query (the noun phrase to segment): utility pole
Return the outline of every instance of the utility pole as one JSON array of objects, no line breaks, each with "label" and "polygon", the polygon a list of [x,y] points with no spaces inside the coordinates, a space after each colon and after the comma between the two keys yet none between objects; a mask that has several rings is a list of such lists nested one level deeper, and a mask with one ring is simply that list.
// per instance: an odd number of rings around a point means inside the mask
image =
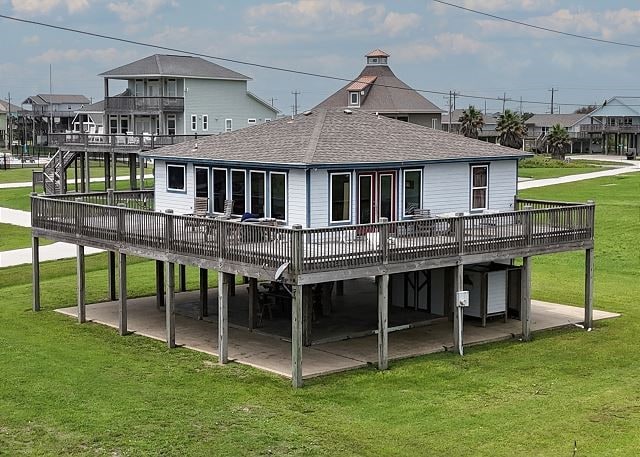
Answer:
[{"label": "utility pole", "polygon": [[551,114],[554,114],[554,95],[557,90],[559,90],[553,87],[549,90],[551,93]]},{"label": "utility pole", "polygon": [[450,134],[451,130],[451,126],[452,118],[451,120],[452,114],[452,91],[449,91],[449,102],[448,107],[449,111],[448,118],[448,128],[447,130]]},{"label": "utility pole", "polygon": [[459,93],[454,90],[452,93],[453,99],[453,110],[457,109],[456,108],[456,97],[461,94]]},{"label": "utility pole", "polygon": [[50,88],[49,95],[49,133],[53,133],[53,106],[51,101],[52,97],[52,64],[50,64],[49,73],[49,90]]},{"label": "utility pole", "polygon": [[274,102],[278,100],[279,99],[277,99],[273,97],[271,97],[270,102],[271,102],[271,106],[274,107]]},{"label": "utility pole", "polygon": [[505,105],[507,100],[511,100],[511,99],[506,97],[506,92],[504,92],[502,98],[498,98],[502,100],[502,113],[504,113],[505,109]]},{"label": "utility pole", "polygon": [[8,125],[8,141],[9,146],[8,148],[11,153],[12,147],[12,127],[11,106],[11,95],[9,91],[8,96],[8,119],[7,117]]},{"label": "utility pole", "polygon": [[520,115],[521,117],[523,113],[522,102],[523,104],[522,100],[522,96],[520,96],[520,105],[519,112],[520,110]]},{"label": "utility pole", "polygon": [[484,103],[484,116],[488,115],[487,114],[487,102],[485,98]]},{"label": "utility pole", "polygon": [[298,113],[298,95],[301,95],[301,92],[297,90],[296,90],[292,92],[292,95],[294,95],[294,104],[292,112],[293,112],[293,115],[297,115]]}]

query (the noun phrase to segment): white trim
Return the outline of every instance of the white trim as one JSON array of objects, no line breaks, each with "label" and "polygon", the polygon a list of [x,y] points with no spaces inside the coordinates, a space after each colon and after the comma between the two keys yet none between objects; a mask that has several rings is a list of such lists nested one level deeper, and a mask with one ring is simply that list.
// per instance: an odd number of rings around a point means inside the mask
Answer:
[{"label": "white trim", "polygon": [[207,198],[210,199],[211,197],[211,190],[212,190],[211,186],[212,182],[211,181],[211,177],[210,168],[205,166],[194,166],[194,197],[197,197],[197,171],[200,169],[206,170],[207,174],[207,180],[206,178],[207,186]]},{"label": "white trim", "polygon": [[248,125],[256,125],[257,123],[257,119],[255,118],[249,118],[248,121]]},{"label": "white trim", "polygon": [[285,191],[284,200],[284,204],[285,206],[284,211],[284,215],[285,215],[284,219],[277,219],[279,220],[288,221],[288,174],[285,172],[277,172],[273,171],[269,173],[269,206],[268,204],[269,212],[269,217],[274,217],[272,214],[272,186],[271,177],[274,175],[284,175],[284,193]]},{"label": "white trim", "polygon": [[[360,106],[360,92],[358,91],[349,91],[349,106],[358,107]],[[354,103],[353,98],[354,94],[356,96],[356,100]]]},{"label": "white trim", "polygon": [[[235,200],[233,193],[233,172],[239,172],[243,173],[244,189],[244,212],[247,212],[248,206],[247,202],[248,198],[247,185],[247,170],[243,169],[229,169],[229,189],[230,191],[228,195],[228,199]],[[233,213],[234,215],[238,215],[242,216],[242,214]]]},{"label": "white trim", "polygon": [[198,125],[197,114],[191,114],[190,121],[190,123],[191,131],[196,132],[197,130]]},{"label": "white trim", "polygon": [[252,190],[253,192],[252,183],[252,174],[263,174],[263,206],[262,210],[263,216],[261,217],[266,217],[267,213],[267,175],[266,171],[254,170],[249,170],[249,178],[248,182],[249,186],[248,198],[249,202],[249,213],[255,214],[251,206],[252,202]]},{"label": "white trim", "polygon": [[271,120],[271,118],[264,118],[264,122],[267,123],[265,122],[270,122]]},{"label": "white trim", "polygon": [[[166,190],[168,191],[181,192],[186,193],[187,185],[186,166],[181,164],[174,164],[166,163]],[[169,171],[170,168],[181,168],[183,173],[183,177],[184,187],[182,188],[173,188],[169,187],[169,180],[170,182],[169,176],[170,172]]]},{"label": "white trim", "polygon": [[[225,118],[224,131],[227,132],[231,132],[233,129],[233,121],[231,118],[227,118],[226,120]],[[229,124],[229,127],[227,127],[227,124]]]},{"label": "white trim", "polygon": [[209,121],[208,114],[203,114],[202,117],[202,131],[208,131]]},{"label": "white trim", "polygon": [[432,118],[432,129],[437,129],[437,118]]},{"label": "white trim", "polygon": [[[470,182],[470,211],[483,210],[488,209],[489,197],[488,191],[489,191],[489,165],[471,165]],[[486,185],[474,187],[473,176],[474,178],[474,168],[484,168],[486,176]],[[480,190],[483,189],[485,193],[485,203],[484,207],[474,207],[474,190]]]},{"label": "white trim", "polygon": [[[352,172],[338,172],[334,173],[329,173],[329,197],[328,201],[329,207],[329,224],[340,223],[347,223],[351,222],[352,218],[352,195],[353,191],[352,186]],[[349,181],[349,199],[346,205],[348,209],[349,213],[349,218],[345,220],[333,220],[333,207],[332,203],[333,189],[333,176],[339,176],[344,175],[348,177]]]},{"label": "white trim", "polygon": [[402,175],[402,198],[401,200],[403,217],[411,216],[405,213],[406,207],[406,174],[409,172],[420,172],[420,188],[418,189],[419,193],[419,208],[422,208],[423,202],[423,175],[424,177],[423,169],[404,169]]}]

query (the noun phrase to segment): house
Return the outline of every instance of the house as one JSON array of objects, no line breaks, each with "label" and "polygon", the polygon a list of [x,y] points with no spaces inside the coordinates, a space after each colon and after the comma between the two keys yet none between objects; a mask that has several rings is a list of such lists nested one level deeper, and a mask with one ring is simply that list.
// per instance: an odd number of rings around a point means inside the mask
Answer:
[{"label": "house", "polygon": [[[251,78],[198,57],[156,54],[99,74],[104,78],[104,106],[106,133],[115,134],[131,133],[136,134],[177,135],[212,134],[227,132],[245,127],[267,122],[276,118],[278,110],[271,105],[247,90],[247,83]],[[122,95],[110,96],[108,83],[112,80],[126,81],[127,89]]]},{"label": "house", "polygon": [[[494,143],[498,143],[499,132],[496,131],[498,113],[494,114],[488,114],[484,113],[483,118],[484,124],[481,131],[479,132],[478,139]],[[442,116],[442,121],[441,126],[443,131],[454,133],[460,133],[460,129],[461,125],[460,118],[465,110],[463,109],[456,109],[451,111],[451,122],[449,119],[449,113],[445,112]]]},{"label": "house", "polygon": [[94,134],[104,134],[104,100],[102,100],[82,107],[76,111],[72,122],[73,128],[73,132],[89,133]]},{"label": "house", "polygon": [[10,123],[9,120],[10,115],[17,115],[21,110],[21,108],[6,101],[0,99],[0,144],[4,145],[9,143],[9,136],[8,127]]},{"label": "house", "polygon": [[580,126],[580,132],[588,139],[590,152],[617,155],[626,154],[630,156],[637,154],[640,140],[640,111],[638,98],[617,96],[609,99],[602,105],[584,117],[584,121]]},{"label": "house", "polygon": [[[169,348],[176,345],[175,263],[180,264],[180,284],[184,284],[184,264],[200,268],[200,296],[181,304],[181,319],[217,317],[217,341],[215,349],[221,363],[228,362],[230,347],[238,361],[281,373],[283,365],[297,388],[304,377],[357,366],[346,345],[366,335],[375,339],[377,368],[386,370],[390,354],[389,332],[397,332],[404,348],[420,348],[432,332],[418,329],[437,324],[452,341],[435,340],[435,347],[451,346],[462,355],[464,318],[473,319],[477,325],[512,325],[505,337],[521,331],[513,328],[513,317],[518,317],[523,340],[529,340],[532,320],[565,325],[572,320],[541,309],[533,320],[530,294],[531,260],[536,255],[577,250],[586,251],[584,327],[592,327],[594,204],[523,200],[517,197],[517,161],[528,153],[359,110],[321,108],[246,129],[186,141],[141,153],[155,162],[155,190],[32,197],[34,310],[39,309],[39,237],[78,244],[78,303],[74,312],[81,323],[87,319],[84,247],[96,247],[109,251],[110,303],[103,306],[122,335],[128,332],[126,261],[129,254],[156,260],[156,298],[138,319],[160,321]],[[218,271],[217,312],[209,307],[207,273],[209,269]],[[247,277],[248,286],[234,297],[236,275]],[[290,366],[281,349],[291,341]],[[305,355],[315,362],[303,370],[303,346]],[[118,283],[115,277],[116,256],[120,263]],[[395,352],[394,357],[406,356],[407,352]],[[522,267],[513,261],[522,257]]]},{"label": "house", "polygon": [[33,96],[27,97],[22,103],[31,106],[31,113],[36,123],[42,125],[45,130],[37,133],[44,134],[48,132],[61,133],[72,130],[73,126],[72,122],[75,116],[75,112],[91,102],[89,99],[83,95],[55,94],[38,94]]},{"label": "house", "polygon": [[437,129],[440,128],[442,110],[415,90],[399,79],[393,72],[389,66],[390,55],[379,49],[377,49],[365,55],[366,65],[359,75],[352,81],[320,103],[314,110],[318,108],[339,108],[356,109],[371,113],[377,113],[384,116]]},{"label": "house", "polygon": [[548,132],[556,125],[561,125],[568,133],[571,140],[568,153],[576,152],[583,153],[590,151],[590,142],[588,137],[581,133],[581,126],[589,123],[589,119],[588,115],[571,113],[572,114],[535,114],[526,120],[527,132],[526,144],[531,150],[546,151],[546,140]]}]

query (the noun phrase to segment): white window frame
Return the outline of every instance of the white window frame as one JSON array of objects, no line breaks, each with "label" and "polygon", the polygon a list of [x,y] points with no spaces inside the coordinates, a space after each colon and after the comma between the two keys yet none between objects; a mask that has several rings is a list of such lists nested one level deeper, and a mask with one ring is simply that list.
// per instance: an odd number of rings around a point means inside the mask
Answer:
[{"label": "white window frame", "polygon": [[212,184],[210,168],[205,166],[194,166],[194,175],[193,173],[194,178],[193,182],[194,196],[197,196],[197,170],[205,170],[207,173],[207,199],[211,200],[211,194],[212,190],[211,185]]},{"label": "white window frame", "polygon": [[[224,199],[224,201],[229,200],[230,178],[230,174],[228,168],[212,167],[210,172],[211,186],[210,195],[211,201],[211,211],[217,214],[222,214],[222,212],[215,212],[214,192],[215,192],[215,171],[221,171],[225,173]],[[224,202],[223,204],[223,211],[224,209]]]},{"label": "white window frame", "polygon": [[432,129],[437,129],[437,120],[438,119],[434,118],[432,120]]},{"label": "white window frame", "polygon": [[[352,106],[359,106],[360,104],[360,93],[357,91],[350,91],[349,94],[349,105]],[[354,94],[356,96],[356,100],[354,103]]]},{"label": "white window frame", "polygon": [[419,172],[420,174],[419,204],[419,208],[422,208],[423,202],[423,178],[424,176],[423,169],[419,168],[420,169],[407,169],[403,170],[402,179],[403,186],[402,189],[402,209],[403,217],[407,217],[412,216],[405,213],[406,209],[406,174],[409,172]]},{"label": "white window frame", "polygon": [[[134,79],[134,96],[138,97],[142,97],[145,95],[144,80],[140,79],[136,79],[135,81]],[[141,84],[141,89],[139,92],[138,88],[138,84]]]},{"label": "white window frame", "polygon": [[[177,133],[177,116],[174,114],[169,114],[166,119],[167,125],[166,123],[167,131],[167,135],[175,136]],[[173,130],[174,130],[173,134],[169,133],[170,128],[169,126],[169,122],[173,120],[174,125]]]},{"label": "white window frame", "polygon": [[225,132],[231,132],[232,130],[233,120],[229,118],[228,118],[226,119],[225,120]]},{"label": "white window frame", "polygon": [[[488,209],[489,203],[489,165],[486,164],[482,165],[471,165],[470,182],[470,211],[479,211]],[[474,173],[474,169],[484,168],[486,175],[486,186],[481,186],[475,187],[473,181]],[[474,191],[482,189],[485,193],[485,207],[474,207]]]},{"label": "white window frame", "polygon": [[248,197],[249,205],[248,212],[255,214],[251,206],[252,200],[252,193],[253,189],[251,177],[252,177],[252,174],[263,174],[263,206],[262,213],[265,215],[262,217],[267,217],[267,203],[268,199],[267,190],[267,179],[268,177],[266,171],[256,170],[249,170],[248,189]]},{"label": "white window frame", "polygon": [[272,215],[271,194],[272,196],[271,175],[284,175],[284,191],[285,189],[284,202],[285,207],[284,210],[285,218],[280,220],[286,221],[288,218],[288,174],[285,172],[274,172],[269,172],[269,184],[268,182],[269,197],[268,202],[269,200],[269,217],[274,217]]},{"label": "white window frame", "polygon": [[197,131],[197,124],[198,124],[197,120],[197,116],[196,114],[192,114],[191,117],[191,131]]},{"label": "white window frame", "polygon": [[253,118],[249,118],[248,121],[248,125],[253,125],[257,124],[257,119]]},{"label": "white window frame", "polygon": [[[167,90],[167,94],[166,95],[170,97],[177,97],[178,87],[177,80],[172,78],[171,79],[167,79],[167,83],[166,86]],[[172,94],[170,93],[172,92],[170,89],[173,85],[172,89],[174,89]]]},{"label": "white window frame", "polygon": [[[244,188],[244,212],[248,212],[248,208],[250,201],[248,202],[249,195],[248,190],[250,183],[247,183],[247,170],[243,169],[230,169],[228,174],[229,184],[229,192],[226,199],[235,200],[233,193],[233,176],[234,172],[243,172]],[[238,215],[242,216],[242,214],[233,213],[234,215]]]},{"label": "white window frame", "polygon": [[208,119],[208,114],[203,114],[202,117],[202,131],[208,131],[209,122]]},{"label": "white window frame", "polygon": [[[329,173],[329,224],[337,224],[350,223],[352,219],[352,205],[353,193],[352,172],[336,172],[334,173]],[[343,175],[344,175],[348,176],[349,182],[349,195],[348,208],[349,218],[345,220],[334,220],[333,215],[333,207],[332,203],[333,189],[333,177]]]},{"label": "white window frame", "polygon": [[[174,164],[166,163],[166,187],[167,191],[174,192],[186,193],[187,183],[186,166],[181,164]],[[184,187],[182,188],[173,188],[169,187],[169,168],[182,168]]]}]

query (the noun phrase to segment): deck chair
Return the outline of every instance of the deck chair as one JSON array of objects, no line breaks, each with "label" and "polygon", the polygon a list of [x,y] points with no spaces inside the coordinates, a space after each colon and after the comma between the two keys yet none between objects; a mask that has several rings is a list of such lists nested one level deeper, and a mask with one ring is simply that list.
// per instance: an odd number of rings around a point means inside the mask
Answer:
[{"label": "deck chair", "polygon": [[234,204],[234,200],[225,200],[224,205],[223,212],[224,213],[216,218],[218,219],[227,220],[231,219]]},{"label": "deck chair", "polygon": [[209,199],[206,197],[194,197],[193,215],[203,217],[207,215],[209,211]]}]

